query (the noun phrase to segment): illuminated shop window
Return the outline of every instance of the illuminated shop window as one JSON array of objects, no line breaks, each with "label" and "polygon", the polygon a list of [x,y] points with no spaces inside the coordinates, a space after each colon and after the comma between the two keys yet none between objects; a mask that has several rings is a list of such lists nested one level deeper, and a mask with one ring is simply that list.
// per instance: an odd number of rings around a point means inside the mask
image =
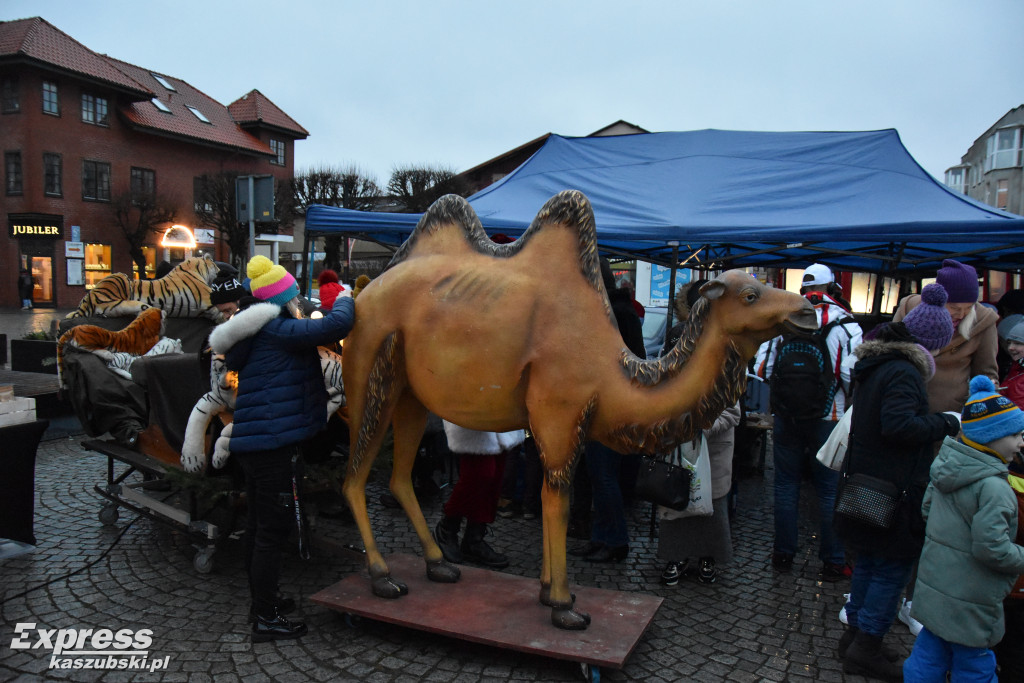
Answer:
[{"label": "illuminated shop window", "polygon": [[[152,279],[155,277],[156,265],[156,257],[157,251],[155,247],[149,246],[143,246],[142,249],[145,261],[145,275],[146,279]],[[133,264],[133,276],[136,280],[140,279],[137,265]]]},{"label": "illuminated shop window", "polygon": [[86,289],[90,289],[94,287],[96,283],[111,274],[111,245],[96,243],[87,243],[85,246],[85,283]]}]

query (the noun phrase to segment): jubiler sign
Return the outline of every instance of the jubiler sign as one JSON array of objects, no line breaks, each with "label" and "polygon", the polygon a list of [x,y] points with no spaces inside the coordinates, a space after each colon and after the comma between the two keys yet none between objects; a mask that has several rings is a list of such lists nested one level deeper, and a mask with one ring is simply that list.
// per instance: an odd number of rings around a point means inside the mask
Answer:
[{"label": "jubiler sign", "polygon": [[9,222],[9,236],[12,238],[39,238],[62,239],[64,238],[63,222],[35,219],[21,219],[11,218]]}]

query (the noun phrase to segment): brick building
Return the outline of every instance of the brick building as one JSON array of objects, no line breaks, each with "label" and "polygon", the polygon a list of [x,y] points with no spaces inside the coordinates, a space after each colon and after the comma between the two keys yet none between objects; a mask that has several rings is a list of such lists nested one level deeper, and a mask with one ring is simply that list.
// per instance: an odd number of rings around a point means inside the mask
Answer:
[{"label": "brick building", "polygon": [[945,185],[994,207],[1024,216],[1024,150],[1024,104],[1007,112],[975,140],[958,165],[948,168],[945,173]]},{"label": "brick building", "polygon": [[[175,208],[175,223],[200,228],[195,211],[202,203],[203,177],[225,172],[274,175],[276,183],[289,181],[293,175],[294,143],[309,136],[306,130],[255,89],[226,107],[180,79],[96,53],[39,17],[0,23],[0,135],[4,156],[4,189],[0,211],[8,225],[0,241],[0,306],[21,305],[14,285],[22,267],[33,272],[35,306],[74,307],[92,284],[113,272],[135,273],[128,243],[117,217],[117,208],[138,212],[138,207],[155,203]],[[160,245],[165,222],[145,239],[146,276],[152,277],[160,260],[179,261],[192,251]],[[225,260],[229,254],[219,235],[199,229],[195,250]]]}]

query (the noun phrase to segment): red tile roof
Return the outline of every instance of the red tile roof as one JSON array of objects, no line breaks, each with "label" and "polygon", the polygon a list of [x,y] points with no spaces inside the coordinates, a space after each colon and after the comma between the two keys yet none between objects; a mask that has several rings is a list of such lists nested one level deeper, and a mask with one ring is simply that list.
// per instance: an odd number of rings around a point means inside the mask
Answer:
[{"label": "red tile roof", "polygon": [[[274,154],[268,145],[240,128],[226,107],[182,80],[161,74],[157,74],[174,87],[175,91],[168,90],[155,79],[152,72],[137,66],[107,57],[111,62],[135,80],[150,83],[155,96],[169,109],[170,113],[161,112],[152,101],[136,102],[118,108],[130,124],[139,128],[177,135],[266,155]],[[209,123],[203,122],[186,107],[194,107],[208,119]]]},{"label": "red tile roof", "polygon": [[282,129],[289,132],[297,134],[304,138],[310,135],[307,131],[258,90],[254,89],[228,106],[231,116],[240,124],[257,123]]},{"label": "red tile roof", "polygon": [[137,96],[147,97],[152,95],[147,88],[116,68],[103,56],[93,52],[41,18],[34,18],[0,22],[0,57],[23,57],[55,66],[86,78],[100,81],[120,89],[125,89]]},{"label": "red tile roof", "polygon": [[[187,138],[200,143],[228,147],[268,156],[274,154],[269,146],[242,128],[241,124],[258,124],[277,127],[293,134],[298,138],[307,138],[308,132],[264,96],[255,90],[233,103],[231,110],[180,79],[158,74],[175,89],[171,91],[158,82],[150,70],[93,52],[39,17],[0,23],[0,60],[25,58],[53,66],[83,78],[104,83],[128,94],[133,101],[119,104],[118,110],[130,126],[155,133]],[[205,123],[189,110],[188,106],[194,107],[209,120]],[[153,98],[159,99],[171,112],[160,111],[153,102]],[[241,118],[232,117],[237,109]]]}]

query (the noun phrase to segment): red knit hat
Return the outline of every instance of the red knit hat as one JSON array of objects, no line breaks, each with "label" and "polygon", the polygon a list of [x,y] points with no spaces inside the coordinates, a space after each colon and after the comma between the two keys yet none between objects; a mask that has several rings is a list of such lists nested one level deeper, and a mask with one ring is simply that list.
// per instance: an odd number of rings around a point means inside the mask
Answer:
[{"label": "red knit hat", "polygon": [[324,269],[318,277],[318,283],[321,287],[328,283],[335,283],[339,282],[339,278],[336,272],[331,269]]}]

